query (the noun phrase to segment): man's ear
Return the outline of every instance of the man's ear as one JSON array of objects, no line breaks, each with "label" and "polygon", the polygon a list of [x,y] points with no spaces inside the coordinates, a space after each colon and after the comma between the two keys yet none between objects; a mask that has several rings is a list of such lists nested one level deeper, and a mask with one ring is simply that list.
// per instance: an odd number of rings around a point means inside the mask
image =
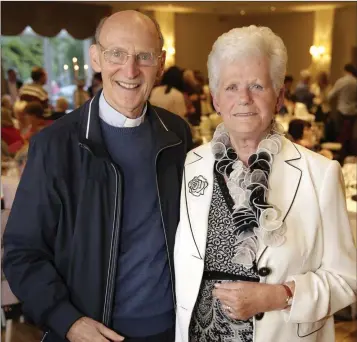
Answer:
[{"label": "man's ear", "polygon": [[89,50],[91,63],[92,69],[96,72],[101,72],[101,69],[100,58],[97,46],[94,44],[92,45],[91,45]]},{"label": "man's ear", "polygon": [[157,72],[156,79],[157,81],[161,80],[162,77],[164,73],[165,67],[166,56],[166,52],[164,49],[162,52],[161,58],[159,60],[159,67]]}]

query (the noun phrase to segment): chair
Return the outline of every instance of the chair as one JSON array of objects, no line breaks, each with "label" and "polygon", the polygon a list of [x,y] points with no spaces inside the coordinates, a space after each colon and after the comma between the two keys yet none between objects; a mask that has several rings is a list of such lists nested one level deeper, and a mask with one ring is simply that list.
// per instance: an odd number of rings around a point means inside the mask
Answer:
[{"label": "chair", "polygon": [[[12,327],[13,321],[11,313],[16,305],[17,306],[21,303],[12,292],[8,283],[3,273],[1,275],[1,323],[5,328],[5,342],[11,342],[12,332]],[[3,257],[3,246],[2,239],[3,235],[10,212],[9,208],[1,211],[1,257]],[[20,322],[24,322],[23,316],[20,317]]]}]

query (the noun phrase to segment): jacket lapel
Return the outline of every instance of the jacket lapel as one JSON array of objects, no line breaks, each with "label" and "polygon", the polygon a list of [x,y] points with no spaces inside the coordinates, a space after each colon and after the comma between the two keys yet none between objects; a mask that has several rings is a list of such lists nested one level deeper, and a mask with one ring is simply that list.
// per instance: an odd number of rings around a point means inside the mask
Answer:
[{"label": "jacket lapel", "polygon": [[[187,157],[184,171],[185,195],[187,215],[194,245],[193,256],[199,259],[204,259],[206,246],[209,213],[213,192],[214,174],[213,170],[214,166],[214,158],[211,152],[211,144],[207,144],[194,152]],[[299,167],[299,162],[301,155],[293,143],[284,138],[281,152],[274,157],[273,168],[269,178],[269,184],[268,203],[272,204],[278,209],[283,220],[285,221],[293,205],[300,183],[302,175],[302,171]],[[256,257],[258,261],[268,247],[260,242],[258,252]],[[207,186],[204,188],[205,182],[207,182]]]},{"label": "jacket lapel", "polygon": [[[269,182],[268,203],[274,205],[276,209],[280,212],[280,217],[285,221],[293,205],[300,183],[302,175],[302,170],[298,167],[301,154],[293,143],[284,137],[281,152],[274,157],[274,159],[272,171],[269,177]],[[258,263],[260,258],[265,251],[267,246],[260,242],[257,257]]]},{"label": "jacket lapel", "polygon": [[207,144],[202,147],[188,156],[185,163],[184,173],[184,177],[186,206],[188,221],[194,243],[194,250],[192,251],[192,255],[197,258],[203,260],[205,255],[208,221],[209,212],[213,190],[214,175],[213,171],[214,163],[214,158],[211,152],[211,144]]}]

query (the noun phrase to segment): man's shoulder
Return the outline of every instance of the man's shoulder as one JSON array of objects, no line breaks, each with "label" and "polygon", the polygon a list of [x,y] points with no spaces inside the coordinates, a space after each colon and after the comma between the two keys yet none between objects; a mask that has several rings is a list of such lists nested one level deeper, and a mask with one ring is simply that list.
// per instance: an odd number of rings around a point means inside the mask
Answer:
[{"label": "man's shoulder", "polygon": [[190,129],[188,123],[178,115],[171,112],[165,109],[160,107],[152,106],[152,107],[156,112],[167,128],[175,132],[179,131],[184,132],[188,129]]},{"label": "man's shoulder", "polygon": [[81,112],[80,108],[71,112],[56,120],[48,126],[35,135],[32,140],[38,143],[42,146],[52,146],[58,144],[63,145],[64,142],[74,136],[79,136],[79,129],[81,118]]}]

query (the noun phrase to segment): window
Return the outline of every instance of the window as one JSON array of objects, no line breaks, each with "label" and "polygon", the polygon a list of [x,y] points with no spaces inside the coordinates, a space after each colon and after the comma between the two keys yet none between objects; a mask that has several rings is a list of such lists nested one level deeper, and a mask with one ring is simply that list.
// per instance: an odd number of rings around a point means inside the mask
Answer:
[{"label": "window", "polygon": [[76,80],[80,79],[84,80],[87,86],[90,84],[92,73],[90,68],[88,50],[92,40],[91,39],[81,40],[74,39],[66,30],[62,30],[56,37],[43,37],[35,33],[29,26],[18,36],[1,36],[3,72],[11,68],[16,69],[18,76],[24,83],[31,83],[31,70],[33,66],[43,66],[46,70],[48,74],[48,81],[45,87],[48,92],[53,106],[58,97],[63,96],[68,100],[71,109],[73,109],[73,94],[76,88]]}]

